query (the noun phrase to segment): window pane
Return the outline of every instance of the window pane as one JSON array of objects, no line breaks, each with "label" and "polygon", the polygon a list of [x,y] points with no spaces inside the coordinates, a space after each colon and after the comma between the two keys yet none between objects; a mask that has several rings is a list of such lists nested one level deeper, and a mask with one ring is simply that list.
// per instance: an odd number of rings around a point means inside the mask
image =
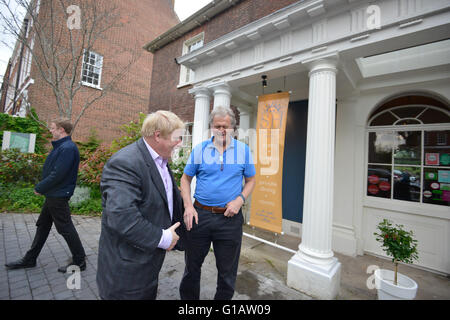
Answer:
[{"label": "window pane", "polygon": [[382,126],[393,125],[394,122],[398,120],[397,118],[393,116],[390,112],[385,112],[387,113],[383,113],[376,117],[370,124],[370,126]]},{"label": "window pane", "polygon": [[426,131],[424,138],[424,165],[429,166],[450,166],[450,130],[444,130],[442,131]]},{"label": "window pane", "polygon": [[393,125],[415,125],[420,124],[422,123],[418,120],[414,119],[404,119],[400,120]]},{"label": "window pane", "polygon": [[367,195],[370,196],[385,198],[391,198],[391,166],[368,165],[368,176],[367,191]]},{"label": "window pane", "polygon": [[396,132],[394,137],[395,141],[394,156],[394,164],[408,164],[421,165],[421,131],[407,131],[405,132]]},{"label": "window pane", "polygon": [[450,117],[443,112],[436,110],[432,109],[428,109],[418,118],[421,120],[425,123],[449,123],[450,121]]},{"label": "window pane", "polygon": [[369,132],[369,163],[378,163],[391,164],[392,162],[393,134],[392,132]]},{"label": "window pane", "polygon": [[434,168],[424,168],[424,177],[423,200],[424,203],[428,203],[447,206],[450,206],[450,170],[446,169]]},{"label": "window pane", "polygon": [[400,108],[392,110],[392,112],[398,116],[400,118],[415,118],[425,109],[422,107],[403,107],[401,108]]},{"label": "window pane", "polygon": [[411,201],[416,202],[420,202],[420,183],[421,171],[420,167],[414,167],[394,166],[394,183],[393,198],[399,200]]}]

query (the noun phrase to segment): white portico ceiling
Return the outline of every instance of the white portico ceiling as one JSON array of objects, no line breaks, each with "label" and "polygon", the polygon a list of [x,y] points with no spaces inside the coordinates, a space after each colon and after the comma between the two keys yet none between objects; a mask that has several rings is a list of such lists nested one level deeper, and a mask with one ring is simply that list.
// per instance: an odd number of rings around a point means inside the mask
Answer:
[{"label": "white portico ceiling", "polygon": [[[208,43],[204,47],[178,58],[176,61],[196,71],[194,85],[199,86],[218,81],[226,81],[234,87],[241,84],[241,79],[253,79],[259,84],[260,74],[268,74],[271,79],[282,78],[286,75],[300,73],[306,70],[305,61],[331,55],[338,55],[340,60],[340,72],[354,89],[361,78],[361,72],[355,62],[356,58],[383,53],[429,42],[442,40],[449,37],[450,19],[450,0],[425,1],[421,0],[406,1],[402,0],[369,1],[361,0],[315,0],[298,2]],[[380,24],[378,29],[369,29],[367,23],[369,16],[367,9],[371,5],[379,6],[380,13]],[[405,4],[414,2],[414,6]],[[282,70],[280,76],[276,70]]]}]

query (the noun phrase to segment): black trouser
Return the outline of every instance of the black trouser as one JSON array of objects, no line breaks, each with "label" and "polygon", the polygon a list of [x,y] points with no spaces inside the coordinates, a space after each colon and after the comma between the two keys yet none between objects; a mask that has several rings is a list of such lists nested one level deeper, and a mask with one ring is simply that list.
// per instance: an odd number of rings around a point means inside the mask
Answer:
[{"label": "black trouser", "polygon": [[193,220],[193,228],[186,232],[185,261],[186,265],[185,270],[180,286],[180,293],[181,299],[198,300],[200,295],[200,287],[201,267],[204,260],[209,251],[212,242],[218,272],[217,285],[217,290],[214,299],[219,300],[229,300],[233,297],[238,267],[242,238],[242,231],[243,217],[241,212],[230,218],[226,217],[222,214],[213,213],[196,207],[199,222],[197,226]]},{"label": "black trouser", "polygon": [[47,239],[53,223],[54,221],[57,232],[63,236],[73,256],[73,262],[77,264],[81,262],[85,259],[85,252],[77,232],[72,222],[70,210],[68,202],[70,198],[46,198],[39,217],[36,224],[37,228],[33,242],[30,249],[25,255],[25,259],[36,259],[40,253]]}]

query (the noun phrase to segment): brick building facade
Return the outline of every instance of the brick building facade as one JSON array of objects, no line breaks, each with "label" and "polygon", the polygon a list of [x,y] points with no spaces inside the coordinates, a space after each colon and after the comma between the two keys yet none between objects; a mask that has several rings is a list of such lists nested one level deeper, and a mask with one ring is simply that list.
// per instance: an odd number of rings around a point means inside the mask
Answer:
[{"label": "brick building facade", "polygon": [[[100,79],[86,78],[92,84],[94,80],[97,85],[83,85],[74,100],[72,116],[72,122],[80,112],[83,104],[89,96],[99,96],[115,76],[119,78],[112,90],[108,90],[106,94],[86,109],[74,132],[74,140],[85,140],[90,134],[91,130],[95,129],[100,139],[106,143],[110,142],[121,135],[119,127],[124,124],[137,120],[139,112],[147,112],[153,60],[152,54],[142,49],[143,45],[151,38],[155,37],[180,21],[174,11],[173,0],[150,0],[146,1],[136,0],[125,1],[116,0],[104,2],[97,1],[98,8],[109,8],[114,5],[116,15],[110,28],[105,31],[94,44],[90,51],[100,59],[101,69],[99,73]],[[19,91],[25,90],[32,108],[35,108],[40,119],[47,122],[58,116],[58,110],[52,88],[42,79],[37,65],[25,48],[23,56],[22,70],[23,74],[20,79]],[[69,34],[66,27],[67,16],[57,11],[57,25],[61,26],[62,42],[67,41]],[[41,23],[48,21],[49,9],[49,1],[40,0],[38,18]],[[19,54],[22,45],[18,42],[12,60],[13,62],[9,79],[16,80],[15,74],[19,66]],[[5,112],[12,113],[13,87],[10,82],[9,100],[7,90],[3,94],[5,98],[4,108]],[[42,56],[38,41],[34,40],[34,53],[40,60]],[[24,114],[24,109],[20,110],[22,100],[18,97],[14,114]],[[79,75],[75,81],[80,81],[83,67],[82,61],[75,72]],[[34,34],[32,27],[29,33],[30,42]],[[123,76],[118,74],[123,68],[125,71]],[[77,0],[67,4],[78,4]],[[135,61],[128,67],[130,61]],[[74,35],[78,30],[73,30]],[[24,67],[29,69],[27,73]]]},{"label": "brick building facade", "polygon": [[[222,36],[298,1],[292,0],[286,0],[270,1],[262,0],[246,1],[233,1],[218,1],[216,5],[210,4],[205,7],[195,14],[165,33],[161,37],[169,33],[173,40],[161,46],[156,39],[147,45],[147,49],[154,54],[152,77],[149,107],[149,112],[161,109],[171,110],[187,122],[192,122],[194,118],[194,98],[188,91],[193,87],[189,84],[180,84],[180,72],[181,67],[174,59],[182,55],[185,42],[199,34],[204,33],[203,43],[204,45]],[[237,109],[233,108],[237,114]],[[239,125],[239,117],[237,120]]]}]

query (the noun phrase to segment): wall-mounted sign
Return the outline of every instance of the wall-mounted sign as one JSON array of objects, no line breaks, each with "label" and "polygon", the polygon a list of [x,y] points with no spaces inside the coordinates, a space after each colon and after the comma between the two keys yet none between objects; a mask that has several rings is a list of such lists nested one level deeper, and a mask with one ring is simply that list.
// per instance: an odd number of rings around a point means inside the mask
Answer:
[{"label": "wall-mounted sign", "polygon": [[2,150],[11,149],[18,149],[24,153],[34,153],[35,149],[36,134],[32,133],[20,133],[16,132],[4,131],[3,135]]}]

